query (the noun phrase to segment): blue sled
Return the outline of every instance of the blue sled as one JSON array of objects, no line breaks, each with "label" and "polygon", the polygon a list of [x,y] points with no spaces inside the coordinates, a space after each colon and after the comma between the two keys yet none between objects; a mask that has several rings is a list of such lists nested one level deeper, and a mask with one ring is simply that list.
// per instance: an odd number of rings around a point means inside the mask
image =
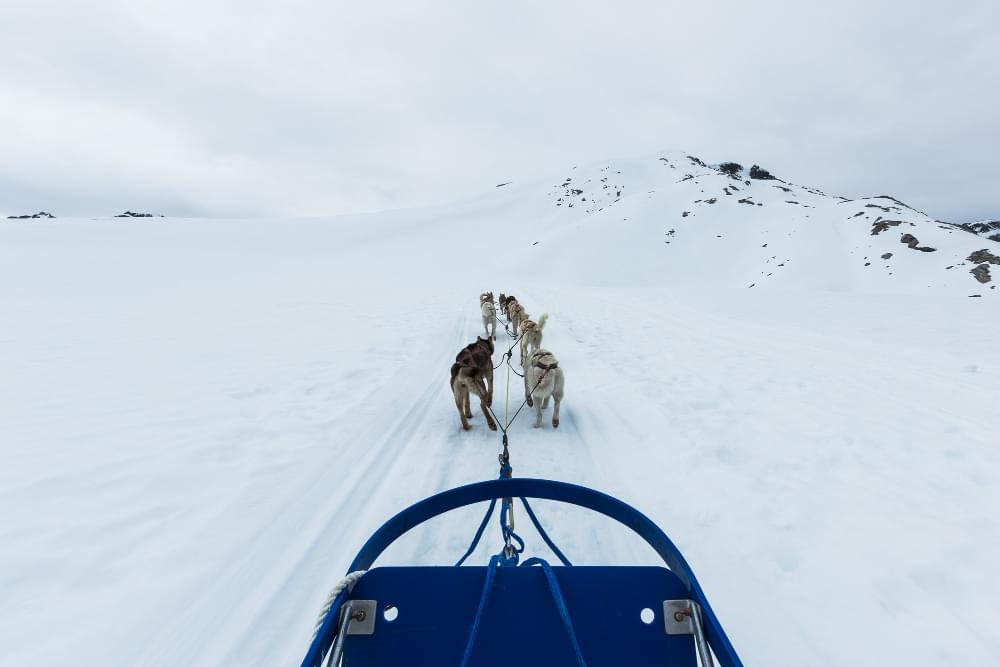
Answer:
[{"label": "blue sled", "polygon": [[[368,570],[351,590],[345,590],[335,597],[302,663],[302,667],[377,667],[427,665],[450,667],[573,667],[636,666],[709,667],[715,658],[724,667],[743,666],[692,571],[675,545],[648,517],[618,499],[579,485],[539,479],[508,478],[463,486],[431,496],[398,513],[374,533],[355,558],[348,572]],[[516,568],[517,560],[496,555],[487,567],[423,566],[369,568],[389,545],[413,527],[450,510],[476,503],[520,498],[539,529],[526,498],[554,500],[584,507],[616,520],[642,537],[669,566],[571,566],[543,532],[539,531],[565,565],[552,567],[538,559],[529,559]],[[475,546],[488,519],[489,511],[476,537]]]}]

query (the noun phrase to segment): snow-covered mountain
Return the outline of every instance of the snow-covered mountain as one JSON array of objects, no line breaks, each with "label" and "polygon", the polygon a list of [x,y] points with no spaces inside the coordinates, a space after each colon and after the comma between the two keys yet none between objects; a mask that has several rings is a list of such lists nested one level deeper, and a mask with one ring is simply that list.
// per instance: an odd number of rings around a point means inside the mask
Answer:
[{"label": "snow-covered mountain", "polygon": [[[997,291],[990,267],[1000,263],[1000,244],[985,233],[990,223],[964,226],[942,222],[888,195],[855,199],[836,196],[777,177],[755,164],[748,169],[733,161],[711,164],[687,153],[667,152],[641,159],[607,161],[570,169],[550,183],[518,186],[516,182],[503,185],[504,195],[523,203],[532,222],[522,229],[524,245],[533,246],[521,254],[527,267],[544,251],[548,264],[589,284],[683,284],[753,288],[812,288],[843,291],[900,292],[946,291],[978,296]],[[611,254],[627,260],[625,272],[617,261],[609,261]]]}]

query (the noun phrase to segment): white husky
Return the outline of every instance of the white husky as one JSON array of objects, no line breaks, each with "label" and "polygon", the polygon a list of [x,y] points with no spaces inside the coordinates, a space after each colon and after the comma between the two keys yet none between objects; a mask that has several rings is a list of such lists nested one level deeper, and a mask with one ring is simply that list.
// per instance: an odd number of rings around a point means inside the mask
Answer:
[{"label": "white husky", "polygon": [[520,348],[520,359],[522,363],[529,352],[539,349],[542,341],[543,330],[548,318],[547,313],[543,313],[539,318],[537,323],[529,319],[526,319],[520,322],[521,331]]},{"label": "white husky", "polygon": [[548,406],[550,395],[554,401],[552,420],[553,428],[558,428],[560,420],[559,416],[561,402],[564,395],[564,373],[553,354],[547,350],[540,348],[531,353],[523,362],[526,401],[529,406],[535,406],[536,416],[534,427],[538,428],[542,426],[542,410]]},{"label": "white husky", "polygon": [[488,337],[496,341],[496,329],[497,323],[496,310],[492,301],[482,299],[481,304],[482,320]]}]

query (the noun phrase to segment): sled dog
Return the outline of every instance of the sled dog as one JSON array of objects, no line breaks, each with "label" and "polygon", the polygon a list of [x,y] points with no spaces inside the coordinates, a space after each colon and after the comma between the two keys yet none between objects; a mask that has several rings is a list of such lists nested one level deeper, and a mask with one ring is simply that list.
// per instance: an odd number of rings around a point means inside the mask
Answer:
[{"label": "sled dog", "polygon": [[507,296],[502,293],[501,292],[498,301],[499,302],[500,310],[504,317],[509,319],[509,306],[516,302],[516,298],[512,295],[511,296]]},{"label": "sled dog", "polygon": [[488,338],[492,340],[496,340],[496,331],[497,323],[496,310],[494,305],[492,299],[488,300],[481,299],[481,311],[483,324]]},{"label": "sled dog", "polygon": [[510,294],[501,304],[501,311],[505,317],[509,320],[510,319],[511,309],[514,305],[518,303],[516,297]]},{"label": "sled dog", "polygon": [[515,300],[512,304],[510,298],[508,298],[508,318],[511,324],[512,330],[512,335],[517,336],[520,323],[528,319],[528,315],[522,305]]},{"label": "sled dog", "polygon": [[492,339],[477,337],[477,341],[471,344],[458,353],[450,372],[450,384],[463,428],[467,431],[470,427],[468,420],[472,415],[469,394],[474,393],[479,397],[482,410],[490,430],[496,430],[496,425],[487,407],[492,404],[493,380],[492,353],[494,349]]},{"label": "sled dog", "polygon": [[520,359],[523,365],[524,358],[532,351],[539,349],[542,340],[543,330],[547,320],[548,315],[544,312],[540,317],[537,323],[529,319],[522,321],[520,325],[522,333],[520,341]]},{"label": "sled dog", "polygon": [[526,405],[535,407],[536,417],[534,427],[538,428],[542,426],[542,410],[547,408],[550,395],[554,401],[552,420],[552,428],[558,428],[560,420],[560,407],[564,394],[564,374],[555,357],[550,351],[540,348],[530,354],[523,364]]}]

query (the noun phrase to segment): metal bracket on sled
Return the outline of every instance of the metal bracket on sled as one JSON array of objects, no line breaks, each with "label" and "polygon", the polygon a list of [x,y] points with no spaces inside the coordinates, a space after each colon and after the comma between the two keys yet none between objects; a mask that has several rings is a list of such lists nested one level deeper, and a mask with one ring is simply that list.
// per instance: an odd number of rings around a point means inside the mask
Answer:
[{"label": "metal bracket on sled", "polygon": [[710,650],[704,634],[700,604],[692,600],[665,600],[663,604],[665,629],[667,635],[690,635],[694,636],[700,663],[702,667],[713,667],[714,665]]},{"label": "metal bracket on sled", "polygon": [[341,609],[341,621],[343,624],[343,617],[350,609],[350,621],[347,625],[345,631],[345,635],[370,635],[374,634],[377,603],[375,600],[351,600],[349,604],[345,604]]},{"label": "metal bracket on sled", "polygon": [[344,638],[348,635],[375,635],[375,609],[379,604],[374,600],[348,600],[340,609],[340,618],[337,624],[337,635],[334,640],[326,661],[326,667],[339,667],[341,658],[344,654]]},{"label": "metal bracket on sled", "polygon": [[340,616],[338,624],[338,630],[326,662],[327,667],[339,667],[343,652],[345,637],[349,635],[374,635],[375,618],[377,601],[373,600],[347,600],[340,609]]}]

